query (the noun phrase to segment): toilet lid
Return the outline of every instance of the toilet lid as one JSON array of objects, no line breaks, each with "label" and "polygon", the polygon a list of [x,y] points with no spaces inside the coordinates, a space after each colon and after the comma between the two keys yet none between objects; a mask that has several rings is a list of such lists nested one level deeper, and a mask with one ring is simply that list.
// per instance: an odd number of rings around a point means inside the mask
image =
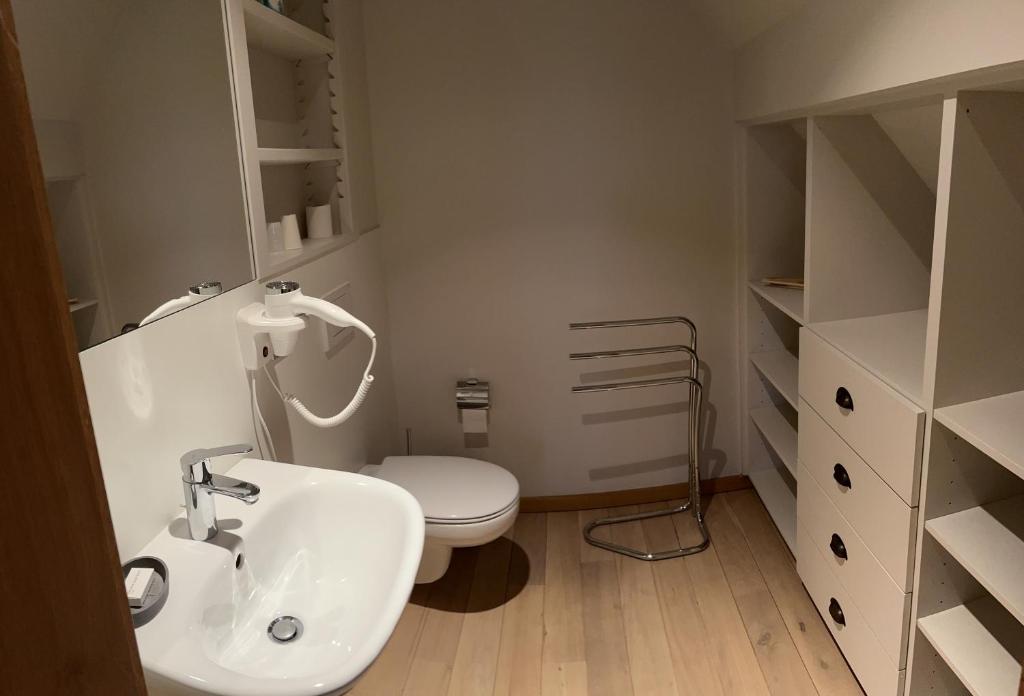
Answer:
[{"label": "toilet lid", "polygon": [[427,522],[463,523],[483,520],[497,516],[513,506],[518,501],[519,487],[517,479],[505,469],[485,461],[460,457],[438,456],[399,456],[386,458],[374,475],[403,487],[417,499],[424,511]]}]

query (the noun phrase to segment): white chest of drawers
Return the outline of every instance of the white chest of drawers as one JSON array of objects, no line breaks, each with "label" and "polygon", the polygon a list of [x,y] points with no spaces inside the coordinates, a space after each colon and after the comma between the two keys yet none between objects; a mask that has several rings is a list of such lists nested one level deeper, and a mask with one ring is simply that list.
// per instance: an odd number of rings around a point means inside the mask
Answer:
[{"label": "white chest of drawers", "polygon": [[797,560],[801,578],[868,696],[897,696],[902,690],[907,662],[921,454],[925,417],[923,410],[814,332],[804,327],[800,333],[800,402]]}]

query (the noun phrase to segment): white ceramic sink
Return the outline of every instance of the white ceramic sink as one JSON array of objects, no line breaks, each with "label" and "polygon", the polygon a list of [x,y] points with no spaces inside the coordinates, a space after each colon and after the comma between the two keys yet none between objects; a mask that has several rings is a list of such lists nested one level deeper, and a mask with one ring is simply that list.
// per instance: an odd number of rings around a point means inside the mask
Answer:
[{"label": "white ceramic sink", "polygon": [[[163,559],[169,570],[169,596],[159,614],[135,633],[151,694],[220,694],[228,696],[307,696],[344,693],[371,664],[390,636],[411,593],[424,541],[424,516],[416,500],[403,489],[385,481],[356,474],[248,459],[234,466],[227,475],[260,485],[261,499],[252,506],[221,496],[215,496],[220,532],[208,543],[189,539],[184,516],[177,518],[139,553]],[[303,623],[302,635],[288,643],[274,642],[267,628],[277,616],[295,616]]]}]

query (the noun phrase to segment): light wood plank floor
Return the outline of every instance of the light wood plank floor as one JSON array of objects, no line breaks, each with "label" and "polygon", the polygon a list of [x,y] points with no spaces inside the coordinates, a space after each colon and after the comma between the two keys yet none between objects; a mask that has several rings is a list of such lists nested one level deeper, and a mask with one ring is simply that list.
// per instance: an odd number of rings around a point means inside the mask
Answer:
[{"label": "light wood plank floor", "polygon": [[[432,585],[417,587],[386,649],[353,691],[354,696],[398,696],[404,694],[486,696],[610,695],[791,696],[862,696],[862,692],[801,585],[793,559],[754,491],[749,490],[717,495],[705,504],[713,545],[706,553],[649,564],[600,550],[583,542],[581,527],[593,517],[634,511],[638,508],[521,515],[508,536],[479,549],[456,550],[447,576]],[[609,532],[615,542],[661,548],[693,543],[697,535],[687,514],[618,526]],[[656,510],[667,503],[639,507]]]}]

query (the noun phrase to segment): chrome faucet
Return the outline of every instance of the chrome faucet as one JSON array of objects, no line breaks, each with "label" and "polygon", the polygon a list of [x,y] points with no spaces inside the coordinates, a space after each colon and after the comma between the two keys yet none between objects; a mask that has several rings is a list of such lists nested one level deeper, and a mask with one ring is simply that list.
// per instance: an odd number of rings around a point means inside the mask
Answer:
[{"label": "chrome faucet", "polygon": [[180,459],[186,512],[190,536],[195,540],[205,541],[210,539],[217,534],[218,529],[213,495],[218,494],[237,499],[249,505],[258,501],[260,492],[259,487],[251,483],[209,472],[209,460],[213,457],[247,453],[252,451],[252,446],[248,444],[237,444],[217,448],[193,450],[184,454]]}]

